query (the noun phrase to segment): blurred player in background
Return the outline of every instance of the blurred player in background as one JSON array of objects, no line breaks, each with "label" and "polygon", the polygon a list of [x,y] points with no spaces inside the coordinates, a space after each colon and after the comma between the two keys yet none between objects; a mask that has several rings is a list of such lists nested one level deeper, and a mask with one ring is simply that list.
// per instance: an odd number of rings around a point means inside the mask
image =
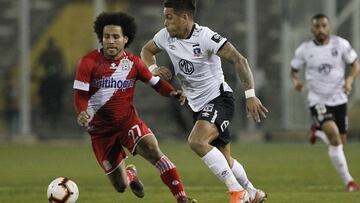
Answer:
[{"label": "blurred player in background", "polygon": [[188,102],[193,112],[194,125],[188,139],[190,147],[204,162],[210,169],[228,188],[230,195],[230,203],[263,202],[267,196],[264,192],[255,188],[249,180],[242,165],[231,156],[230,147],[230,136],[228,127],[234,115],[234,99],[232,90],[224,80],[220,57],[234,64],[244,87],[247,100],[247,109],[250,115],[257,122],[266,117],[267,110],[255,95],[253,76],[247,61],[227,40],[208,28],[197,24],[193,20],[196,8],[196,0],[165,0],[164,4],[165,28],[161,29],[143,48],[141,55],[144,62],[154,74],[168,80],[172,77],[170,70],[165,67],[157,67],[155,55],[163,50],[167,52],[173,64],[175,74],[181,83],[182,88],[187,96]]},{"label": "blurred player in background", "polygon": [[124,13],[101,13],[94,22],[94,31],[102,45],[102,49],[94,50],[82,57],[78,65],[74,83],[75,95],[75,105],[78,116],[79,125],[86,127],[91,137],[92,147],[98,162],[103,169],[113,185],[118,192],[124,192],[128,184],[137,197],[144,197],[143,186],[137,176],[136,168],[132,165],[125,167],[126,156],[124,146],[134,155],[139,154],[154,165],[159,170],[161,179],[168,187],[178,202],[183,203],[192,202],[185,193],[181,179],[175,166],[160,150],[157,140],[152,132],[142,120],[137,115],[133,102],[136,81],[139,80],[151,86],[162,95],[168,97],[177,97],[182,105],[185,99],[181,91],[177,91],[167,82],[152,74],[142,62],[140,58],[124,50],[133,42],[136,31],[136,24],[132,17]]},{"label": "blurred player in background", "polygon": [[[304,42],[295,50],[295,55],[291,62],[291,78],[296,90],[300,92],[304,90],[304,85],[303,81],[299,79],[298,71],[305,68],[305,78],[308,89],[308,99],[311,115],[318,130],[312,134],[311,141],[315,142],[316,136],[325,137],[322,139],[329,143],[329,157],[334,167],[341,177],[348,191],[360,191],[359,187],[349,172],[346,159],[343,150],[343,146],[346,142],[346,138],[348,125],[347,120],[347,96],[351,93],[352,85],[356,78],[360,70],[358,56],[347,40],[335,35],[330,35],[330,29],[329,20],[327,16],[323,14],[317,14],[311,20],[312,25],[311,30],[315,38]],[[345,80],[345,71],[347,63],[352,65],[351,70]]]}]

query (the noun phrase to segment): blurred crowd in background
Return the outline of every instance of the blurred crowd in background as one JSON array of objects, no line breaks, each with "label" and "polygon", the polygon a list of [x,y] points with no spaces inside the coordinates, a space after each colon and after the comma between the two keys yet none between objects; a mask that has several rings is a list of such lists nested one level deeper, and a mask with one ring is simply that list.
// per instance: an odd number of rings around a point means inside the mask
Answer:
[{"label": "blurred crowd in background", "polygon": [[[236,114],[231,131],[239,137],[260,134],[267,139],[276,139],[276,136],[291,140],[291,135],[303,137],[310,126],[309,115],[304,95],[294,92],[289,76],[290,61],[295,49],[303,40],[311,38],[310,27],[310,20],[313,15],[320,12],[328,15],[333,28],[333,32],[349,40],[359,54],[360,52],[360,0],[226,0],[222,1],[210,0],[199,0],[196,20],[198,24],[208,26],[232,42],[242,54],[248,58],[254,74],[257,94],[270,111],[268,119],[257,126],[246,117],[245,100],[241,85],[232,66],[224,62],[223,69],[227,80],[235,91],[236,101]],[[102,11],[119,11],[126,12],[135,17],[138,27],[138,33],[129,51],[139,55],[141,47],[163,26],[163,18],[162,1],[153,0],[27,0],[30,12],[29,25],[29,55],[30,81],[29,85],[30,101],[30,134],[42,139],[61,138],[80,138],[85,135],[84,130],[77,126],[73,103],[72,87],[76,66],[79,58],[91,50],[98,47],[92,27],[96,15]],[[21,16],[21,0],[0,0],[0,88],[2,95],[0,99],[0,139],[21,136],[20,110],[21,106],[20,63],[19,24]],[[140,114],[159,138],[172,137],[185,138],[189,132],[192,120],[190,108],[180,107],[175,100],[156,96],[152,89],[142,84],[138,84],[134,101]],[[360,100],[359,81],[357,81],[349,104],[350,138],[360,139]],[[157,64],[171,67],[171,63],[164,54]],[[173,79],[173,84],[178,87],[177,80]]]}]

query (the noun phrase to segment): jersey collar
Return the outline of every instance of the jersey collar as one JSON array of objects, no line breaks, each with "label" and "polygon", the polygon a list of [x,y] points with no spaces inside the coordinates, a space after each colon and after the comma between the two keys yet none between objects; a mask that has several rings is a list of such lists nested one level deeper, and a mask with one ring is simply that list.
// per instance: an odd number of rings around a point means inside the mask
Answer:
[{"label": "jersey collar", "polygon": [[196,25],[195,22],[192,27],[191,31],[187,37],[184,39],[190,39],[195,29]]}]

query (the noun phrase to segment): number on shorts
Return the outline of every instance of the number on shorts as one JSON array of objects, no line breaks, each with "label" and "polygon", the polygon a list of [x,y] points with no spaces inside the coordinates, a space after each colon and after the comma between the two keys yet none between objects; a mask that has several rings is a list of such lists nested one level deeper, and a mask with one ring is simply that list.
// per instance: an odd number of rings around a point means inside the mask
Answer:
[{"label": "number on shorts", "polygon": [[321,121],[324,119],[324,115],[327,111],[326,106],[322,104],[318,104],[315,106],[315,110],[317,111],[317,118],[320,122]]},{"label": "number on shorts", "polygon": [[141,138],[141,131],[139,125],[135,125],[128,131],[128,135],[130,136],[134,143],[136,143],[136,141],[140,136]]}]

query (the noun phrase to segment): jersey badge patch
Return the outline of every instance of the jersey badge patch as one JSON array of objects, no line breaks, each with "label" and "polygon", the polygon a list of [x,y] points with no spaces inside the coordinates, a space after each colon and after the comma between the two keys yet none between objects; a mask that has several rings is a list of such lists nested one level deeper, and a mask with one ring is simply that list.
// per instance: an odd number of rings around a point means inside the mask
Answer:
[{"label": "jersey badge patch", "polygon": [[331,52],[332,56],[336,57],[338,54],[338,50],[336,48],[332,48]]},{"label": "jersey badge patch", "polygon": [[119,64],[119,68],[121,68],[121,69],[126,71],[127,70],[128,70],[132,67],[133,63],[133,62],[126,57],[122,59]]},{"label": "jersey badge patch", "polygon": [[194,46],[193,44],[193,50],[194,56],[198,56],[196,57],[201,56],[202,52],[201,51],[200,45],[199,44],[195,44]]},{"label": "jersey badge patch", "polygon": [[224,38],[218,34],[214,34],[211,38],[214,42],[218,43]]}]

